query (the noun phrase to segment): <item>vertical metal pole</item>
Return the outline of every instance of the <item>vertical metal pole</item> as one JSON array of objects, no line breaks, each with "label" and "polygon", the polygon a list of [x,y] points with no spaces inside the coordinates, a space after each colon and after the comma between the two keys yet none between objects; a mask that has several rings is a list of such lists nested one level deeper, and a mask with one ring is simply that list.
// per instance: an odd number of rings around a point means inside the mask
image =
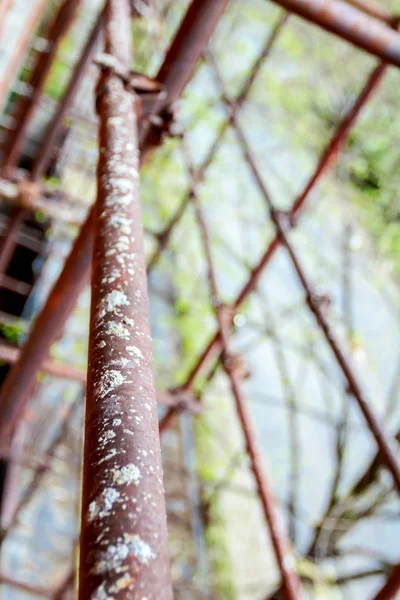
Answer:
[{"label": "vertical metal pole", "polygon": [[[98,167],[98,193],[95,211],[95,239],[92,272],[92,301],[89,346],[89,363],[86,413],[81,536],[79,599],[172,599],[167,542],[166,519],[149,322],[147,292],[138,183],[139,161],[137,117],[138,101],[111,68],[102,72],[99,82],[97,104],[100,122],[100,155]],[[131,62],[131,48],[130,9],[128,0],[110,0],[106,8],[105,27],[106,52],[112,56],[120,68],[129,69]]]}]

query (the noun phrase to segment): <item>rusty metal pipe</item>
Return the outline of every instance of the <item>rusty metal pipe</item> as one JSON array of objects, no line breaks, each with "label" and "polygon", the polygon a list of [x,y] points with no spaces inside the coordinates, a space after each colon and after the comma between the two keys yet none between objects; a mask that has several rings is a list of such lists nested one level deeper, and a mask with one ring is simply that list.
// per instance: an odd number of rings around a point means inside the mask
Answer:
[{"label": "rusty metal pipe", "polygon": [[387,581],[374,597],[373,600],[394,600],[398,597],[398,593],[400,589],[400,565],[396,565],[392,570],[388,577]]},{"label": "rusty metal pipe", "polygon": [[[60,42],[70,26],[76,13],[80,0],[66,0],[60,8],[49,30],[46,50],[42,52],[37,61],[29,83],[32,89],[32,96],[19,98],[15,120],[18,124],[17,129],[11,132],[4,144],[3,170],[6,177],[10,175],[13,169],[17,166],[22,146],[26,137],[28,127],[39,104],[47,77],[53,64],[54,58],[58,50]],[[18,242],[18,236],[22,225],[27,215],[27,211],[18,205],[12,213],[11,218],[11,226],[7,231],[6,235],[0,247],[0,274],[5,273]]]},{"label": "rusty metal pipe", "polygon": [[[157,75],[157,80],[163,84],[166,92],[165,98],[157,102],[154,107],[154,112],[160,112],[174,104],[180,97],[184,89],[192,77],[195,67],[200,59],[217,24],[228,4],[229,0],[193,0],[188,9],[177,33],[167,53],[164,61]],[[148,126],[141,131],[141,147],[149,152],[159,144],[160,130],[154,127]]]},{"label": "rusty metal pipe", "polygon": [[369,0],[345,0],[347,4],[351,5],[371,16],[384,22],[393,27],[397,25],[399,18],[398,16],[392,13],[383,6],[382,6],[376,2],[372,2]]},{"label": "rusty metal pipe", "polygon": [[10,371],[2,386],[0,394],[0,403],[2,414],[2,419],[0,425],[0,435],[8,437],[11,433],[22,415],[29,392],[37,374],[48,354],[51,345],[55,340],[75,305],[76,301],[84,283],[89,278],[92,244],[92,221],[90,217],[85,223],[65,264],[61,275],[55,284],[43,310],[39,314],[27,339],[20,352],[20,358]]},{"label": "rusty metal pipe", "polygon": [[400,67],[400,34],[379,20],[341,0],[271,0],[275,3],[349,42],[388,63]]},{"label": "rusty metal pipe", "polygon": [[[104,69],[99,78],[97,103],[100,125],[100,154],[98,166],[98,190],[95,208],[95,239],[92,269],[92,292],[86,413],[79,581],[79,598],[158,598],[173,599],[169,570],[166,518],[151,345],[139,186],[139,140],[138,129],[139,99],[111,69]],[[106,7],[105,28],[105,51],[122,68],[129,69],[132,59],[129,0],[110,0]]]},{"label": "rusty metal pipe", "polygon": [[[21,350],[20,359],[7,376],[0,393],[0,405],[2,412],[2,420],[0,424],[0,435],[11,432],[22,414],[32,385],[39,370],[51,347],[61,330],[74,306],[78,296],[89,274],[90,266],[90,254],[92,245],[93,211],[91,211],[86,220],[58,279],[34,325],[26,342]],[[182,82],[187,81],[197,65],[185,58],[183,51],[188,45],[183,32],[187,18],[181,26],[176,37],[182,41],[182,53],[177,50],[175,42],[175,53],[176,59],[181,61],[182,68],[174,71],[176,79],[182,78],[180,83],[169,80],[175,90],[183,87]],[[194,0],[192,4],[197,4],[197,12],[200,12],[205,0]],[[220,13],[216,12],[211,14],[215,20],[213,27],[208,27],[207,31],[212,32]],[[227,4],[227,0],[214,0],[214,4],[223,7]],[[209,40],[204,37],[202,52]],[[197,55],[190,54],[191,58],[196,59]]]}]

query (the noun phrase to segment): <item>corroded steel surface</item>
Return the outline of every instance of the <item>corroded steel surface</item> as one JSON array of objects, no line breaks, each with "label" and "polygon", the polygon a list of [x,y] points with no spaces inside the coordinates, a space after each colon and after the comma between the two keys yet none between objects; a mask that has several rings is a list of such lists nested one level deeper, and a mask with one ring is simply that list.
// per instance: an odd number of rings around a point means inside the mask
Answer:
[{"label": "corroded steel surface", "polygon": [[340,0],[272,0],[277,4],[290,11],[316,24],[322,28],[348,41],[358,47],[380,58],[384,61],[396,66],[400,67],[400,34],[381,21],[372,17],[366,13]]},{"label": "corroded steel surface", "polygon": [[[72,250],[57,281],[33,327],[28,338],[21,351],[20,359],[7,376],[0,393],[0,404],[3,416],[0,426],[0,432],[11,431],[22,414],[29,395],[30,389],[41,366],[49,351],[51,345],[59,334],[74,306],[78,296],[88,278],[90,266],[90,252],[92,245],[93,216],[92,210],[80,231]],[[182,53],[175,50],[174,55],[181,60],[182,69],[175,71],[175,77],[170,82],[173,89],[184,88],[184,83],[189,79],[187,72],[192,74],[196,65],[186,58],[182,61],[183,52],[186,48],[190,49],[182,33],[187,24],[185,18],[175,39],[179,39],[182,46]],[[197,11],[201,12],[202,0],[194,0],[192,5],[197,5]],[[203,37],[203,51],[209,39]],[[215,27],[215,23],[207,29],[211,33]],[[226,1],[220,0],[222,6],[226,6]],[[196,59],[197,55],[190,54],[192,59]],[[214,14],[216,20],[220,13],[218,12]],[[166,91],[168,93],[167,83],[165,81]],[[158,143],[162,139],[157,135]],[[175,47],[178,42],[174,41]]]},{"label": "corroded steel surface", "polygon": [[[138,98],[112,69],[104,69],[99,79],[97,105],[100,122],[100,155],[98,167],[98,193],[95,208],[95,238],[92,273],[92,297],[86,413],[80,560],[79,598],[118,599],[161,598],[172,599],[168,554],[166,516],[153,368],[138,180],[139,174],[138,113],[140,109]],[[118,66],[128,69],[131,63],[131,41],[129,17],[129,4],[127,0],[111,0],[106,8],[105,49]]]},{"label": "corroded steel surface", "polygon": [[400,565],[396,565],[392,570],[388,577],[386,582],[380,591],[374,596],[373,600],[394,600],[398,597],[398,593],[400,589]]}]

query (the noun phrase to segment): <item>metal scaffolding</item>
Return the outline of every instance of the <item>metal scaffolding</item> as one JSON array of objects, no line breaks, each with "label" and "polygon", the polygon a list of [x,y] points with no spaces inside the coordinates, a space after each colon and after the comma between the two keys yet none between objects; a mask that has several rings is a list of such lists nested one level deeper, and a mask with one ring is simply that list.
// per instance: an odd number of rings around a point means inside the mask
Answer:
[{"label": "metal scaffolding", "polygon": [[[62,96],[55,103],[36,152],[27,171],[21,165],[29,129],[43,101],[45,84],[63,39],[79,19],[80,1],[66,0],[42,24],[46,47],[35,55],[28,84],[29,94],[19,97],[13,107],[14,128],[7,129],[2,142],[1,187],[12,186],[13,204],[0,248],[0,286],[22,292],[7,271],[33,209],[40,207],[50,220],[57,220],[57,207],[45,195],[47,172],[69,133],[64,121],[71,114],[88,71],[95,64],[98,74],[94,99],[99,129],[96,199],[86,216],[54,286],[47,295],[21,347],[0,344],[0,360],[11,366],[0,388],[1,457],[11,463],[30,463],[34,476],[18,501],[0,539],[3,545],[50,470],[58,449],[68,436],[68,425],[80,403],[76,400],[64,414],[62,426],[45,450],[41,463],[15,451],[15,440],[27,417],[40,371],[71,381],[86,389],[79,567],[79,598],[98,600],[125,598],[148,600],[172,598],[160,440],[176,423],[175,417],[184,411],[201,412],[206,391],[220,369],[228,380],[251,469],[280,574],[282,595],[289,600],[301,599],[306,578],[299,570],[299,553],[285,527],[269,470],[266,466],[244,386],[245,371],[241,356],[232,349],[239,311],[256,291],[262,276],[280,247],[284,248],[299,283],[304,302],[338,365],[349,398],[355,401],[378,452],[352,491],[357,495],[382,464],[389,473],[396,491],[400,492],[399,441],[379,419],[344,346],[324,310],[324,298],[315,289],[290,238],[322,178],[332,169],[367,103],[379,89],[390,65],[400,68],[400,35],[397,31],[398,18],[378,5],[356,0],[272,0],[283,8],[234,98],[228,89],[209,42],[228,5],[228,0],[192,0],[154,78],[132,70],[132,18],[147,19],[148,3],[110,0],[99,8]],[[279,210],[241,123],[240,113],[261,70],[293,13],[379,59],[352,105],[337,124],[310,177],[288,210]],[[154,378],[147,285],[187,213],[193,208],[204,252],[209,301],[216,328],[179,385],[165,391]],[[273,234],[232,302],[223,302],[209,230],[199,191],[228,131],[233,130],[253,182],[265,202],[265,226],[272,224]],[[149,164],[155,150],[175,135],[182,146],[190,187],[159,232],[148,232],[143,224],[138,181],[140,168]],[[202,160],[194,163],[185,145],[186,134],[175,131],[179,101],[200,62],[208,67],[226,111]],[[59,338],[91,274],[91,308],[87,378],[81,369],[50,357],[51,346]],[[75,581],[75,569],[71,567],[57,589],[38,588],[0,575],[0,583],[43,597],[66,598]],[[394,599],[400,588],[400,569],[386,567],[387,580],[374,600]],[[16,42],[15,54],[25,54],[29,30]],[[13,3],[7,2],[0,10],[0,34]],[[149,236],[153,247],[146,262],[144,239]],[[158,422],[157,403],[167,405]],[[307,556],[315,551],[317,539],[311,545]],[[94,55],[103,42],[104,51]],[[0,90],[5,99],[8,87]],[[89,127],[98,126],[94,117]]]}]

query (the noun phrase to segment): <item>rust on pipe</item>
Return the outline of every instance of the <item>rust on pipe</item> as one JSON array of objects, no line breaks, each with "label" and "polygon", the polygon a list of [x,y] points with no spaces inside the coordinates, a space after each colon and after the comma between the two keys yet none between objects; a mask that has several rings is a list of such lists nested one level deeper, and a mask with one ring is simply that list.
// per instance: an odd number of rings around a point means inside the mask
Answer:
[{"label": "rust on pipe", "polygon": [[275,3],[349,42],[388,63],[400,67],[400,34],[384,23],[341,0],[271,0]]},{"label": "rust on pipe", "polygon": [[372,2],[368,0],[345,0],[347,4],[349,4],[355,7],[369,15],[386,23],[391,26],[397,26],[399,20],[398,16],[393,14],[383,6],[376,2]]},{"label": "rust on pipe", "polygon": [[4,236],[0,246],[0,274],[5,274],[16,247],[21,229],[26,217],[26,211],[19,206],[16,206],[11,213],[9,221],[9,225],[4,232]]},{"label": "rust on pipe", "polygon": [[[213,299],[223,352],[222,364],[229,380],[250,461],[252,471],[257,484],[258,491],[281,576],[284,594],[287,600],[301,600],[302,594],[300,578],[295,569],[295,559],[284,527],[280,510],[272,490],[263,461],[262,452],[257,438],[257,434],[248,408],[248,404],[242,390],[240,379],[235,369],[230,367],[232,363],[230,346],[231,324],[227,318],[226,307],[222,305],[219,295],[215,269],[212,257],[210,241],[204,215],[193,178],[193,201],[203,243],[206,258],[210,291],[210,295]],[[191,169],[192,178],[196,177]]]},{"label": "rust on pipe", "polygon": [[[163,84],[166,92],[164,100],[158,101],[154,108],[154,112],[159,112],[174,104],[180,97],[184,89],[192,77],[195,68],[203,53],[210,38],[213,33],[218,22],[228,4],[229,0],[193,0],[189,7],[178,31],[167,53],[164,61],[157,75],[156,79]],[[160,130],[154,127],[149,126],[142,129],[141,133],[142,147],[148,152],[159,144]]]},{"label": "rust on pipe", "polygon": [[386,582],[379,592],[374,596],[373,600],[394,600],[398,597],[398,593],[400,590],[400,565],[396,565],[390,573]]},{"label": "rust on pipe", "polygon": [[[93,211],[90,211],[62,271],[32,329],[26,342],[21,350],[20,359],[11,370],[3,384],[0,393],[0,405],[2,412],[2,420],[0,424],[0,436],[11,432],[20,418],[28,399],[30,390],[36,376],[49,352],[51,346],[59,334],[74,306],[81,290],[88,277],[90,268],[90,254],[92,245]],[[183,51],[187,46],[182,30],[185,24],[185,18],[177,36],[182,42],[182,53],[175,49],[175,56],[182,61],[182,70],[174,70],[176,79],[182,78],[181,82],[189,80],[187,73],[193,74],[195,66],[183,57]],[[193,4],[198,5],[197,11],[201,13],[201,8],[204,4],[204,0],[194,0]],[[215,0],[215,4],[226,6],[227,1]],[[184,87],[182,83],[178,85],[172,80],[175,89]],[[203,51],[208,41],[204,36]],[[215,22],[213,27],[207,28],[211,32],[215,26]],[[216,20],[219,13],[214,13]],[[197,56],[191,55],[195,60]]]},{"label": "rust on pipe", "polygon": [[[95,207],[95,238],[92,269],[92,290],[83,472],[83,490],[79,580],[79,598],[129,599],[150,598],[173,599],[169,568],[166,517],[153,369],[139,187],[139,142],[137,114],[140,110],[138,97],[128,89],[113,69],[103,69],[99,79],[97,103],[100,125],[100,154],[98,166],[98,189]],[[105,50],[117,67],[128,71],[132,61],[129,0],[110,0],[106,6],[105,27]]]},{"label": "rust on pipe", "polygon": [[39,56],[31,77],[29,84],[32,90],[32,94],[28,97],[20,98],[15,116],[15,120],[17,127],[14,131],[10,132],[10,136],[6,141],[4,147],[3,168],[7,176],[17,164],[26,135],[29,124],[38,106],[46,80],[51,68],[60,43],[63,37],[67,32],[72,22],[79,4],[80,0],[65,0],[58,12],[49,30],[47,42],[47,47]]}]

